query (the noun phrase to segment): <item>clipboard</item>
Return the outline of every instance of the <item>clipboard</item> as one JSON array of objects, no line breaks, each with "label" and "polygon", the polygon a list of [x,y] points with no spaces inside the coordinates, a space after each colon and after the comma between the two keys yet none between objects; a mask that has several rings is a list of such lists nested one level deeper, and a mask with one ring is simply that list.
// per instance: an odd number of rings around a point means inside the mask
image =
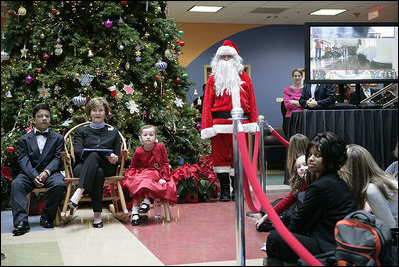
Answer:
[{"label": "clipboard", "polygon": [[82,152],[81,157],[83,159],[91,152],[98,152],[102,153],[106,156],[110,155],[113,151],[112,149],[96,149],[84,148]]}]

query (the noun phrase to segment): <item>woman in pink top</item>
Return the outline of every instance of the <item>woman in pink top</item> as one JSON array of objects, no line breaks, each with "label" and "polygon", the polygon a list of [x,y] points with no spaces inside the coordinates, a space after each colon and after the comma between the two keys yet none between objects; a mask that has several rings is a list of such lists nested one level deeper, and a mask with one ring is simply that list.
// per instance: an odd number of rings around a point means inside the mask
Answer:
[{"label": "woman in pink top", "polygon": [[293,85],[289,86],[287,86],[284,90],[284,104],[287,111],[283,122],[283,129],[286,136],[288,136],[288,127],[290,118],[293,111],[299,111],[303,110],[298,100],[299,100],[302,92],[303,86],[303,76],[304,72],[303,68],[295,68],[292,72],[292,76],[294,83]]}]

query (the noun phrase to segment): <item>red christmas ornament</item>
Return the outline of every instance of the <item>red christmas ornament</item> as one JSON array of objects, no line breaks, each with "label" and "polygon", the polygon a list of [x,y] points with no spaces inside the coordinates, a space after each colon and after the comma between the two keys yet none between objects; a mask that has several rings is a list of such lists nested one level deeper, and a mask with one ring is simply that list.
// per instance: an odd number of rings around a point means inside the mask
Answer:
[{"label": "red christmas ornament", "polygon": [[9,153],[13,153],[15,151],[14,147],[8,147],[7,150]]},{"label": "red christmas ornament", "polygon": [[126,5],[127,3],[127,1],[121,1],[122,6],[123,5]]},{"label": "red christmas ornament", "polygon": [[41,73],[41,68],[38,68],[37,71],[39,73]]},{"label": "red christmas ornament", "polygon": [[181,81],[181,80],[178,76],[176,79],[176,83],[178,83],[178,85]]},{"label": "red christmas ornament", "polygon": [[180,44],[181,48],[182,47],[185,45],[184,41],[181,41]]},{"label": "red christmas ornament", "polygon": [[159,80],[159,76],[157,74],[155,77],[156,80]]},{"label": "red christmas ornament", "polygon": [[50,59],[49,58],[49,56],[50,55],[46,54],[42,57],[46,60]]},{"label": "red christmas ornament", "polygon": [[10,11],[9,10],[8,15],[11,15],[16,12],[14,11]]},{"label": "red christmas ornament", "polygon": [[178,40],[175,41],[177,45],[181,42]]},{"label": "red christmas ornament", "polygon": [[114,97],[117,95],[117,91],[115,90],[111,92],[111,96]]},{"label": "red christmas ornament", "polygon": [[56,13],[57,12],[55,8],[54,7],[51,11],[53,12],[51,13]]}]

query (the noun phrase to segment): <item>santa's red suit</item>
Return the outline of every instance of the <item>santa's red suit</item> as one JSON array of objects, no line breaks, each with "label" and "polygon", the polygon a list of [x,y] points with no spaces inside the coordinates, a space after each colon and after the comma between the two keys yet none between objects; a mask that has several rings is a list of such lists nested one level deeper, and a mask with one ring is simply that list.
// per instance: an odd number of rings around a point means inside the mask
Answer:
[{"label": "santa's red suit", "polygon": [[[217,174],[222,173],[228,173],[234,177],[233,161],[232,138],[233,129],[231,117],[231,112],[234,107],[242,107],[244,114],[244,120],[242,120],[243,127],[245,132],[256,132],[257,128],[257,110],[253,86],[249,75],[242,71],[236,74],[240,76],[241,85],[237,86],[237,91],[239,87],[239,94],[232,92],[228,93],[226,89],[222,94],[216,94],[215,81],[215,76],[211,75],[207,82],[203,102],[201,139],[207,139],[211,138],[212,151],[212,155],[214,162],[214,170]],[[223,55],[238,55],[238,50],[233,42],[226,40],[222,46],[218,50],[215,57]]]}]

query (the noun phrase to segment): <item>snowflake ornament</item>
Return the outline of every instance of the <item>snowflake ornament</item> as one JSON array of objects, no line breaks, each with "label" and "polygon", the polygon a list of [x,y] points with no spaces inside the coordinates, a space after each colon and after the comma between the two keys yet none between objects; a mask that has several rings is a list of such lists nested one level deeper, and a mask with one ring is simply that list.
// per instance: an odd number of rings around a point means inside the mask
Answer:
[{"label": "snowflake ornament", "polygon": [[90,85],[94,78],[94,76],[90,74],[81,74],[78,79],[80,82],[82,87],[83,86],[90,86]]},{"label": "snowflake ornament", "polygon": [[182,100],[182,99],[176,97],[175,101],[173,102],[175,103],[177,107],[183,107],[183,103],[184,104]]}]

